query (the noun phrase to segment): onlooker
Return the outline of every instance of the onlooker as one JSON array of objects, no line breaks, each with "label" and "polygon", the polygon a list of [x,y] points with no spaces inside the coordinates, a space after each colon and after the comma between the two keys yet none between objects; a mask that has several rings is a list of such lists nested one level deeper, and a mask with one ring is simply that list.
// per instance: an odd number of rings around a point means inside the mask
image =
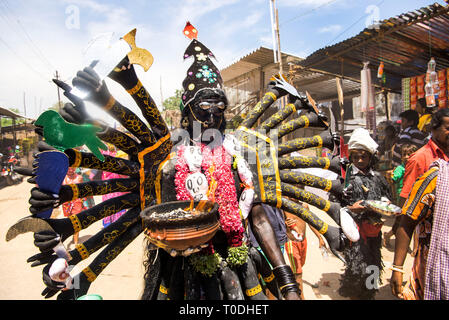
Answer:
[{"label": "onlooker", "polygon": [[[449,162],[440,159],[435,162],[430,169],[415,182],[411,192],[402,210],[402,215],[399,227],[397,231],[397,236],[392,275],[390,283],[393,295],[406,300],[449,300],[449,274],[448,270],[449,258]],[[403,275],[403,266],[411,236],[417,225],[419,229],[419,242],[417,254],[415,258],[409,283],[405,288],[402,287]],[[447,133],[449,137],[449,117],[446,126]]]},{"label": "onlooker", "polygon": [[396,166],[400,165],[401,161],[401,149],[402,145],[407,144],[411,144],[415,145],[420,149],[425,143],[426,135],[417,128],[419,121],[419,115],[417,111],[413,110],[406,110],[399,115],[401,119],[401,128],[402,130],[399,136],[399,138],[394,148],[393,153],[393,165]]},{"label": "onlooker", "polygon": [[[395,169],[392,173],[391,180],[394,184],[395,196],[394,200],[397,205],[399,202],[399,196],[401,192],[403,185],[403,179],[405,171],[405,166],[411,154],[417,151],[417,146],[407,144],[402,146],[402,163],[398,166]],[[389,232],[384,233],[384,246],[389,246],[389,240],[395,233],[399,224],[400,216],[397,216],[393,225]]]},{"label": "onlooker", "polygon": [[430,135],[430,124],[432,116],[432,114],[436,112],[437,108],[437,106],[433,107],[427,107],[425,98],[419,98],[418,101],[416,111],[418,112],[420,116],[418,126],[417,126],[419,130],[420,130],[427,135]]},{"label": "onlooker", "polygon": [[[77,214],[86,209],[84,205],[85,198],[79,198],[62,204],[62,208],[64,216],[67,217]],[[77,184],[83,182],[83,178],[81,174],[73,167],[69,167],[67,174],[63,182],[64,185]],[[79,233],[74,233],[72,242],[77,245],[79,241]]]},{"label": "onlooker", "polygon": [[[305,221],[295,215],[284,211],[285,217],[286,217],[285,222],[287,229],[287,235],[289,240],[285,244],[285,253],[294,274],[301,291],[301,299],[304,300],[303,282],[302,278],[303,274],[303,267],[306,260],[307,248],[306,225]],[[310,228],[317,237],[319,242],[319,249],[326,245],[321,234],[314,228],[309,225]],[[308,205],[303,202],[303,206],[308,209]]]},{"label": "onlooker", "polygon": [[392,124],[389,124],[385,127],[384,132],[385,132],[382,140],[380,141],[378,151],[379,157],[383,157],[387,160],[391,160],[392,158],[393,148],[398,139],[398,135],[395,128]]},{"label": "onlooker", "polygon": [[354,299],[374,299],[378,287],[367,287],[366,282],[368,277],[372,277],[369,266],[376,266],[378,271],[376,280],[380,282],[383,266],[381,253],[382,237],[381,229],[383,222],[379,213],[370,210],[363,205],[363,200],[381,200],[385,198],[392,199],[390,188],[386,180],[380,173],[373,170],[377,144],[370,136],[367,130],[358,127],[353,133],[348,143],[349,155],[351,166],[346,173],[348,185],[346,189],[351,192],[343,199],[348,204],[347,208],[351,211],[354,219],[358,226],[361,237],[359,241],[351,243],[344,251],[344,257],[346,261],[346,268],[341,280],[339,291],[340,295]]},{"label": "onlooker", "polygon": [[400,200],[399,204],[401,207],[409,195],[409,194],[416,179],[425,173],[428,169],[431,163],[439,159],[449,161],[449,109],[445,108],[438,111],[432,115],[431,126],[431,138],[428,143],[413,154],[409,159],[406,164],[402,190],[400,194]]}]

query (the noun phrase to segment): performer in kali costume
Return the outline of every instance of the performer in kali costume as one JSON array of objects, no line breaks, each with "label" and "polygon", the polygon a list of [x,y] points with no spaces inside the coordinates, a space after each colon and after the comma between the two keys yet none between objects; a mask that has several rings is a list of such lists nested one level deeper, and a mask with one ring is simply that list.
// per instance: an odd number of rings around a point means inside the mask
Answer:
[{"label": "performer in kali costume", "polygon": [[[183,56],[194,60],[183,83],[181,128],[189,134],[171,135],[155,103],[136,75],[129,53],[108,76],[126,89],[141,110],[147,124],[130,110],[116,101],[91,67],[78,72],[72,84],[89,93],[86,100],[99,105],[116,119],[133,137],[127,135],[90,118],[82,100],[72,95],[70,86],[57,81],[71,101],[60,112],[66,124],[81,127],[92,126],[97,129],[82,129],[95,133],[84,140],[89,141],[93,149],[102,147],[95,137],[112,144],[130,156],[128,160],[105,155],[103,161],[91,153],[78,152],[73,147],[65,148],[63,141],[56,146],[60,152],[41,142],[33,172],[20,171],[33,176],[29,181],[38,185],[32,190],[30,199],[32,219],[64,202],[83,197],[122,191],[126,194],[105,201],[83,212],[65,219],[42,219],[51,226],[51,230],[41,231],[28,227],[35,235],[35,244],[42,252],[27,259],[33,266],[44,265],[45,298],[60,292],[58,299],[75,299],[87,293],[90,285],[114,258],[143,231],[148,239],[144,299],[265,299],[258,276],[264,279],[264,283],[276,295],[279,289],[284,299],[299,299],[299,289],[290,267],[286,264],[262,203],[283,209],[296,215],[317,229],[326,239],[332,252],[338,256],[353,231],[354,223],[348,215],[340,215],[340,204],[323,199],[294,185],[299,184],[320,188],[341,198],[343,188],[341,180],[332,181],[302,173],[295,173],[290,169],[316,167],[341,172],[341,158],[289,157],[289,153],[310,147],[325,147],[332,150],[337,139],[330,132],[325,117],[318,113],[313,101],[309,102],[281,77],[273,77],[266,93],[235,131],[224,136],[225,121],[224,113],[228,104],[219,71],[211,61],[212,53],[194,37]],[[64,161],[54,161],[52,152],[73,167],[91,168],[129,176],[127,178],[88,182],[69,186],[59,186],[52,192],[43,189],[40,169],[49,164],[59,168]],[[52,249],[62,240],[100,220],[124,209],[129,209],[125,214],[68,253],[62,264]],[[299,138],[280,144],[283,135],[308,126],[324,128],[322,134],[308,138]],[[67,273],[66,265],[73,266],[102,249],[93,261],[70,281],[63,281]],[[288,96],[289,103],[254,129],[256,122],[273,103],[282,96]],[[330,226],[292,199],[306,202],[326,212],[340,227]],[[256,249],[248,244],[245,227],[248,223],[273,269]],[[37,120],[38,129],[49,142],[48,123]],[[288,122],[283,120],[298,111],[303,112]],[[189,211],[191,215],[175,216],[183,211]]]}]

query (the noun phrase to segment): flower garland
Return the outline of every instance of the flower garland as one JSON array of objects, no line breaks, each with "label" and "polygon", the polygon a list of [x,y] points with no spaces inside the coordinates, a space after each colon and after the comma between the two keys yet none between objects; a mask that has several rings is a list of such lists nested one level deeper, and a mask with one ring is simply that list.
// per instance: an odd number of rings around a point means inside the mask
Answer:
[{"label": "flower garland", "polygon": [[[232,163],[232,158],[221,145],[212,150],[202,143],[200,146],[203,158],[201,168],[207,179],[209,186],[215,186],[209,189],[208,198],[212,201],[217,202],[219,206],[220,224],[227,237],[227,241],[230,249],[238,247],[247,248],[243,244],[244,228],[239,211],[239,205],[234,180],[234,176],[231,169]],[[191,196],[185,186],[185,182],[187,178],[191,173],[184,157],[186,146],[180,146],[177,153],[177,161],[175,167],[175,188],[177,196],[177,200],[181,201],[190,200]],[[214,253],[211,242],[208,247],[203,253]],[[246,256],[247,250],[240,250],[241,254]],[[247,259],[240,259],[241,262]]]}]

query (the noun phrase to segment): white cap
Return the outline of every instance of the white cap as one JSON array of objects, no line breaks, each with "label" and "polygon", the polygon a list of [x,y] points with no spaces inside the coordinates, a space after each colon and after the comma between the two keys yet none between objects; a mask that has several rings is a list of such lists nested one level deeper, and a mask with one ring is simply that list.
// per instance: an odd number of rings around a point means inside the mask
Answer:
[{"label": "white cap", "polygon": [[360,149],[365,150],[373,154],[377,151],[378,145],[371,137],[368,130],[367,130],[363,128],[358,128],[354,130],[348,143],[348,149],[351,150],[356,149]]}]

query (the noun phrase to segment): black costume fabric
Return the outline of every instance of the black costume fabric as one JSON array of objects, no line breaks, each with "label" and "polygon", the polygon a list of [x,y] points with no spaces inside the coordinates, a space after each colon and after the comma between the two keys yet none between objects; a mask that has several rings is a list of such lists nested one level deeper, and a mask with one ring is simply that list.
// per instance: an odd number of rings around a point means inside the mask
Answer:
[{"label": "black costume fabric", "polygon": [[[64,219],[49,219],[54,234],[65,238],[88,227],[94,222],[124,209],[129,209],[122,217],[74,248],[68,265],[75,265],[100,250],[96,258],[73,279],[80,282],[80,287],[62,292],[59,296],[65,299],[76,299],[87,293],[90,285],[117,255],[145,229],[141,212],[158,202],[163,203],[177,200],[174,181],[177,157],[169,131],[154,101],[137,77],[133,65],[129,66],[126,57],[108,77],[120,84],[132,97],[144,116],[146,123],[130,110],[116,101],[91,67],[83,68],[73,80],[73,85],[89,92],[87,100],[97,105],[114,117],[131,135],[124,133],[104,125],[97,136],[128,154],[127,160],[107,156],[104,162],[99,161],[90,154],[69,149],[64,151],[70,161],[70,166],[98,169],[127,175],[127,178],[98,181],[62,186],[59,198],[33,187],[30,200],[32,215],[80,197],[122,192],[127,194],[105,201],[90,209]],[[333,253],[343,250],[345,239],[341,228],[329,225],[302,206],[298,200],[313,204],[321,203],[335,222],[339,224],[338,205],[303,193],[301,200],[289,183],[310,185],[341,196],[341,180],[332,181],[307,174],[289,174],[288,169],[315,167],[331,168],[331,159],[299,161],[286,156],[283,171],[279,170],[278,155],[313,147],[326,147],[334,150],[335,138],[322,120],[321,115],[288,83],[280,77],[271,80],[266,92],[257,105],[253,108],[234,134],[238,147],[242,149],[233,155],[235,163],[246,155],[258,156],[261,160],[257,165],[249,163],[248,170],[252,173],[255,194],[248,221],[255,221],[253,230],[261,240],[259,245],[269,259],[276,260],[276,240],[263,207],[256,204],[262,203],[292,212],[317,229],[326,239]],[[231,251],[224,230],[218,230],[210,241],[215,251],[223,258],[210,275],[196,271],[189,262],[193,252],[177,252],[169,247],[158,248],[148,240],[144,293],[142,299],[239,299],[260,300],[265,299],[258,277],[259,272],[266,283],[280,290],[284,297],[293,293],[299,298],[296,281],[290,267],[279,259],[273,263],[273,276],[261,262],[261,257],[252,248],[232,247],[237,253]],[[189,71],[183,85],[187,89],[182,98],[184,108],[208,91],[224,95],[221,76],[215,66],[210,62],[211,51],[194,39],[186,50],[185,58],[193,56],[195,60]],[[290,102],[263,124],[264,129],[274,129],[278,124],[280,129],[277,141],[284,135],[296,129],[312,126],[324,129],[322,134],[308,138],[298,138],[290,142],[277,145],[272,139],[257,131],[256,122],[277,99],[287,94]],[[86,119],[83,101],[70,94],[71,86],[65,85],[64,94],[75,104],[64,107],[67,122],[77,118],[77,124],[91,123],[92,119]],[[43,252],[28,262],[43,262],[55,258],[48,244]],[[293,122],[281,123],[297,109],[304,109],[309,112]],[[231,184],[236,185],[237,196],[245,186],[234,169],[234,178]],[[216,102],[224,102],[221,98],[211,97],[213,108],[221,108]],[[294,200],[285,198],[287,189]],[[236,259],[225,260],[230,256]]]},{"label": "black costume fabric", "polygon": [[[368,266],[374,266],[378,268],[379,282],[384,268],[381,255],[382,237],[380,230],[376,236],[363,234],[363,230],[362,225],[366,223],[373,225],[377,223],[382,223],[381,215],[372,211],[367,210],[358,215],[353,215],[355,221],[360,229],[361,236],[359,241],[353,243],[344,250],[344,257],[347,263],[345,271],[340,280],[341,287],[339,289],[340,296],[351,297],[362,300],[369,300],[373,299],[378,290],[376,286],[368,288],[367,283],[367,278],[373,275],[373,268]],[[358,173],[351,175],[348,181],[353,188],[350,196],[347,200],[349,205],[361,200],[380,200],[381,196],[391,199],[391,192],[390,187],[385,179],[379,172],[371,171],[366,175],[359,171]]]}]

